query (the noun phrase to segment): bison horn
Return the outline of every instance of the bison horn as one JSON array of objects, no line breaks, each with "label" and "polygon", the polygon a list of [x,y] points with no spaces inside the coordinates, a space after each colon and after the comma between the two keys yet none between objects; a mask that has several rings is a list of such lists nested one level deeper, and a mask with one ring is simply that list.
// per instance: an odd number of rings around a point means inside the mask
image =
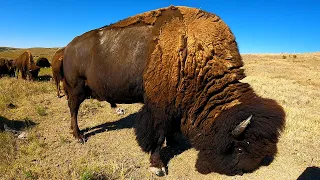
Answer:
[{"label": "bison horn", "polygon": [[240,136],[241,134],[246,128],[250,123],[252,116],[251,114],[247,119],[243,120],[232,132],[232,135],[236,138]]}]

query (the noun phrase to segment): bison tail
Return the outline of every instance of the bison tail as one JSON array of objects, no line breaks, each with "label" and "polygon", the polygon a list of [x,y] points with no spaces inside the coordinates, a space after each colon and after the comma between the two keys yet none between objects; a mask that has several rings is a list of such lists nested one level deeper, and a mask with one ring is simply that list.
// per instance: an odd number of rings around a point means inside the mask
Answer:
[{"label": "bison tail", "polygon": [[63,83],[63,89],[67,99],[68,101],[68,93],[70,88],[69,88],[70,86],[66,80],[64,76],[63,66],[63,62],[61,61],[60,69],[59,71],[59,75],[58,75],[60,79]]},{"label": "bison tail", "polygon": [[63,63],[61,60],[60,64],[61,63],[59,71],[59,76],[62,78],[60,79],[64,79],[64,74],[63,67]]}]

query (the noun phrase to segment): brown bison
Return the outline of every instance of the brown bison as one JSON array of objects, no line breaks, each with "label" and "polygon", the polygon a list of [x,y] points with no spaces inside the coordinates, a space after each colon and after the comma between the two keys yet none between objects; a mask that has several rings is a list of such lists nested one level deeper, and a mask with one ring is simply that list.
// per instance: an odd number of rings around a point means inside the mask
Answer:
[{"label": "brown bison", "polygon": [[17,70],[17,74],[16,72],[17,78],[18,78],[19,71],[21,71],[22,79],[26,79],[28,75],[29,80],[33,80],[38,77],[38,74],[40,70],[40,67],[35,64],[33,58],[32,54],[28,51],[27,51],[22,54],[15,60],[14,64]]},{"label": "brown bison", "polygon": [[36,65],[42,68],[43,67],[50,67],[51,65],[47,58],[43,57],[41,57],[37,60]]},{"label": "brown bison", "polygon": [[61,48],[56,52],[52,58],[52,69],[53,79],[54,79],[57,90],[57,97],[61,98],[60,93],[60,83],[63,79],[63,71],[62,67],[63,59],[64,49],[66,48]]},{"label": "brown bison", "polygon": [[6,74],[10,76],[10,77],[14,77],[15,75],[15,69],[14,65],[13,60],[9,60],[4,58],[0,58],[0,78],[3,77],[1,76]]},{"label": "brown bison", "polygon": [[144,151],[151,153],[150,162],[150,169],[159,176],[165,174],[165,164],[159,154],[165,140],[170,144],[174,144],[173,134],[180,132],[188,138],[193,147],[200,151],[195,168],[201,173],[217,172],[229,175],[241,174],[245,172],[250,172],[258,168],[265,157],[274,155],[277,151],[277,144],[280,133],[285,123],[285,114],[283,110],[274,100],[262,98],[255,94],[249,84],[239,81],[245,77],[242,60],[240,56],[235,38],[228,26],[216,15],[197,9],[185,7],[175,7],[171,6],[134,16],[111,25],[90,31],[76,38],[66,46],[64,57],[63,66],[65,81],[65,88],[69,96],[68,103],[71,114],[71,126],[75,137],[83,142],[84,136],[80,132],[77,122],[77,116],[80,104],[89,96],[112,103],[130,103],[143,102],[144,106],[138,114],[135,127],[137,141]]}]

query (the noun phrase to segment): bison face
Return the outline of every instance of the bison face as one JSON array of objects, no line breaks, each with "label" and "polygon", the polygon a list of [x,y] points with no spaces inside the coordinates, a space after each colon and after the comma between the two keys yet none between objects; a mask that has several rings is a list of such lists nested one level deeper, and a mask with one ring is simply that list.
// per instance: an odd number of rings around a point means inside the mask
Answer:
[{"label": "bison face", "polygon": [[258,168],[266,157],[273,156],[276,152],[276,143],[271,143],[267,144],[256,142],[252,142],[246,138],[242,140],[236,140],[224,146],[223,145],[217,148],[200,150],[197,161],[196,167],[199,172],[203,174],[207,174],[213,172],[229,175],[242,175],[243,173],[250,172]]},{"label": "bison face", "polygon": [[40,69],[41,68],[35,65],[32,65],[29,71],[30,71],[31,75],[32,75],[31,79],[36,79],[38,76]]},{"label": "bison face", "polygon": [[[276,111],[272,108],[270,112],[267,108],[262,108],[255,106],[249,107],[256,110],[249,114],[242,109],[249,106],[239,106],[239,108],[223,114],[213,122],[211,129],[205,132],[196,140],[199,141],[197,148],[199,151],[196,167],[199,172],[205,174],[212,172],[217,172],[222,174],[231,175],[242,174],[247,172],[251,172],[258,168],[267,157],[273,157],[277,151],[277,144],[280,133],[284,125],[284,112],[280,109]],[[272,104],[274,108],[276,106]]]}]

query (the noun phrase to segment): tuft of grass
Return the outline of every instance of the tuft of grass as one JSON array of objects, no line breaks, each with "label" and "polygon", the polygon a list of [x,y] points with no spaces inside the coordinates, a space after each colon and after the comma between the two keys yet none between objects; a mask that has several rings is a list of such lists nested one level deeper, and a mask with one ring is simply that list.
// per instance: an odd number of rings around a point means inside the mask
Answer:
[{"label": "tuft of grass", "polygon": [[26,179],[30,179],[34,180],[38,179],[36,175],[35,175],[29,170],[25,171],[27,170],[23,170],[23,174],[24,174]]},{"label": "tuft of grass", "polygon": [[286,59],[287,57],[288,56],[282,55],[282,59]]},{"label": "tuft of grass", "polygon": [[67,144],[72,142],[67,138],[60,135],[59,137],[61,144]]},{"label": "tuft of grass", "polygon": [[46,111],[46,108],[42,106],[38,106],[37,105],[36,110],[38,114],[38,115],[43,116],[44,116],[48,115]]},{"label": "tuft of grass", "polygon": [[291,57],[296,58],[297,58],[297,55],[294,55]]},{"label": "tuft of grass", "polygon": [[81,174],[80,179],[83,180],[94,180],[96,175],[95,174],[93,171],[89,170],[86,170]]},{"label": "tuft of grass", "polygon": [[104,172],[102,168],[100,167],[96,167],[92,168],[85,166],[87,167],[83,167],[79,174],[80,174],[79,179],[84,180],[97,180],[114,179],[118,179],[113,177],[113,174],[108,175],[104,174]]}]

